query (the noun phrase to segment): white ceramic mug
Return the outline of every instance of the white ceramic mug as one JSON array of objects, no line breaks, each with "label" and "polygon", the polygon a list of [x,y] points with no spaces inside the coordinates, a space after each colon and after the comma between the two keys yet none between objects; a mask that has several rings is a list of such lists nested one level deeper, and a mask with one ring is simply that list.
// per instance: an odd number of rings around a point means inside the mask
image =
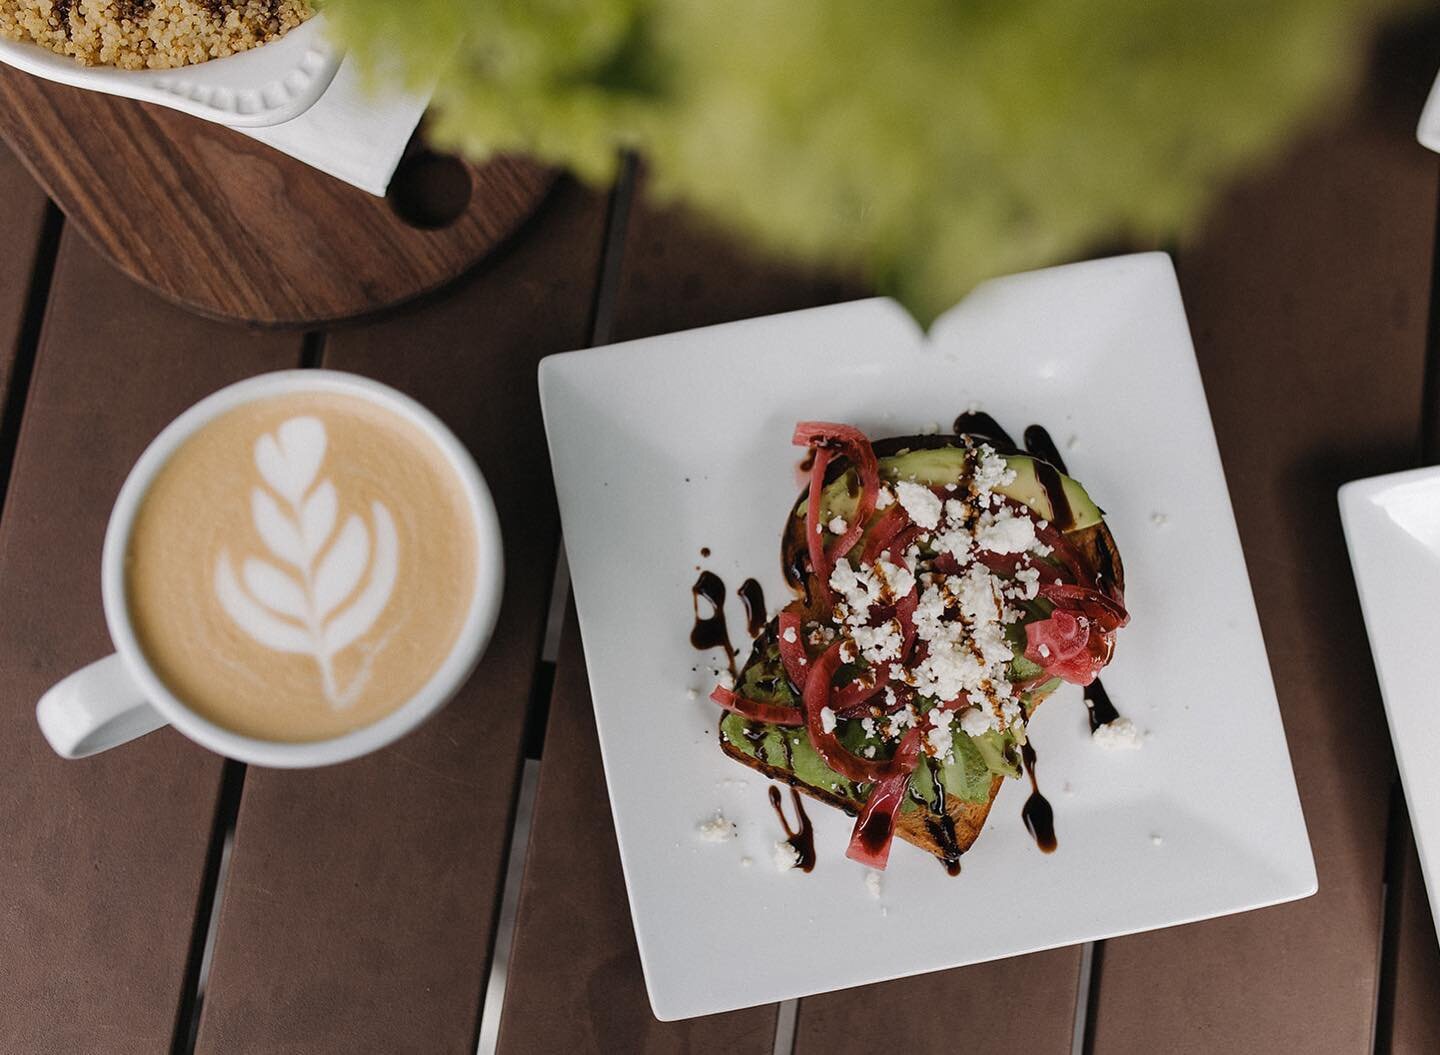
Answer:
[{"label": "white ceramic mug", "polygon": [[[499,522],[490,493],[470,454],[438,418],[412,399],[381,383],[343,372],[307,369],[264,374],[226,387],[193,406],[164,429],[142,454],[122,487],[108,523],[102,558],[103,610],[116,652],[70,675],[46,692],[36,707],[42,733],[57,753],[68,758],[86,757],[131,740],[168,724],[202,745],[225,756],[252,763],[278,767],[307,767],[341,762],[383,747],[412,730],[446,703],[470,674],[489,640],[498,613],[503,585],[503,557]],[[446,658],[416,695],[374,723],[326,740],[303,742],[266,741],[239,734],[202,717],[162,683],[138,645],[125,594],[124,562],[131,531],[141,501],[160,468],[191,435],[223,413],[258,399],[295,392],[325,392],[359,397],[375,403],[413,424],[439,448],[448,463],[472,513],[477,551],[474,595],[457,639]]]}]

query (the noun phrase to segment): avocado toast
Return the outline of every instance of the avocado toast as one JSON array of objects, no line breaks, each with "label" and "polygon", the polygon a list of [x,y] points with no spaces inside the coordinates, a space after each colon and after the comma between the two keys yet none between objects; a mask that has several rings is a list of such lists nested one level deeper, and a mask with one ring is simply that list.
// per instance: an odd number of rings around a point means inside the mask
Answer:
[{"label": "avocado toast", "polygon": [[785,520],[781,559],[795,598],[762,631],[733,686],[718,685],[711,698],[727,710],[718,728],[721,748],[734,759],[858,817],[847,856],[883,869],[895,835],[936,855],[953,870],[978,836],[1005,776],[1020,776],[1026,718],[1063,680],[1088,685],[1113,654],[1116,631],[1126,623],[1121,559],[1100,510],[1078,483],[1041,459],[1009,449],[998,451],[983,436],[938,435],[871,441],[854,427],[802,421],[793,440],[808,449],[810,482]]}]

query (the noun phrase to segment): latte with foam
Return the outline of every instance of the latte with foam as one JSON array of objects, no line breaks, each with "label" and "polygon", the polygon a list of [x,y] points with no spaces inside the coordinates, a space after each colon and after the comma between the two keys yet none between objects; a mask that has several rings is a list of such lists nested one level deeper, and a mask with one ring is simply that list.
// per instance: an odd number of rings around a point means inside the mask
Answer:
[{"label": "latte with foam", "polygon": [[217,416],[188,438],[161,467],[141,501],[126,548],[125,589],[129,614],[141,651],[159,679],[189,709],[234,732],[262,740],[296,742],[324,740],[373,723],[414,697],[443,664],[461,633],[476,589],[476,529],[465,490],[445,454],[425,432],[398,413],[362,397],[329,392],[297,392],[258,399]]}]

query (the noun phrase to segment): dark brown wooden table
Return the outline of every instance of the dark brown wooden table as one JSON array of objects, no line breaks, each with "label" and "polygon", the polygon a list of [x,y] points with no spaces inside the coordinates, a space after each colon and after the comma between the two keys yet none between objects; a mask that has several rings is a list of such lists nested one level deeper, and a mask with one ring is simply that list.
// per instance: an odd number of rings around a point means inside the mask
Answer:
[{"label": "dark brown wooden table", "polygon": [[[856,291],[717,240],[678,212],[651,209],[633,172],[607,196],[563,181],[515,240],[449,291],[377,321],[314,333],[257,333],[186,313],[120,274],[0,147],[0,950],[0,1053],[255,1052],[583,1052],[866,1053],[902,1045],[915,1052],[1141,1052],[1440,1052],[1440,956],[1403,807],[1335,507],[1338,483],[1440,457],[1440,306],[1434,272],[1440,165],[1412,136],[1438,36],[1411,28],[1378,44],[1364,85],[1295,144],[1232,186],[1206,224],[1174,250],[1264,629],[1319,871],[1320,894],[1306,901],[1229,918],[687,1022],[655,1022],[644,995],[601,772],[582,656],[557,566],[560,538],[535,389],[535,363],[549,352],[843,299]],[[36,730],[32,705],[49,683],[109,650],[97,596],[100,543],[110,502],[142,445],[180,409],[222,384],[266,369],[321,364],[376,376],[422,399],[471,446],[495,492],[505,529],[509,578],[499,631],[470,687],[432,723],[390,749],[335,769],[286,773],[226,763],[168,730],[82,763],[54,758]]]}]

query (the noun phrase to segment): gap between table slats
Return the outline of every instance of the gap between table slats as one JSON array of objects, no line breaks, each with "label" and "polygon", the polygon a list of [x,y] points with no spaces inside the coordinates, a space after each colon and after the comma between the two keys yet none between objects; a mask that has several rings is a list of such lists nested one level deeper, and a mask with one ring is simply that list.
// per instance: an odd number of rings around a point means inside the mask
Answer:
[{"label": "gap between table slats", "polygon": [[1417,100],[1382,44],[1362,89],[1280,158],[1235,186],[1179,255],[1178,270],[1264,631],[1319,874],[1320,894],[1306,901],[1193,925],[1108,941],[1092,1026],[1094,1052],[1256,1050],[1363,1052],[1371,1045],[1379,947],[1385,832],[1393,767],[1338,522],[1335,489],[1342,481],[1407,465],[1419,426],[1418,407],[1394,395],[1420,390],[1436,195],[1436,165],[1412,142]]},{"label": "gap between table slats", "polygon": [[133,286],[70,231],[60,240],[17,438],[0,534],[0,670],[4,670],[0,763],[13,794],[0,800],[0,830],[27,852],[0,855],[0,885],[8,909],[0,916],[0,1048],[7,1052],[92,1051],[152,1053],[170,1048],[177,1028],[193,925],[205,881],[209,833],[220,786],[221,761],[167,730],[88,760],[64,761],[53,755],[39,734],[32,711],[39,694],[61,676],[111,651],[99,603],[100,550],[110,505],[132,463],[154,434],[191,403],[231,380],[292,362],[298,349],[289,337],[258,338],[187,315]]},{"label": "gap between table slats", "polygon": [[606,203],[592,192],[568,183],[558,188],[520,238],[452,290],[381,320],[330,333],[323,365],[368,374],[408,392],[437,413],[473,450],[497,501],[506,548],[507,592],[494,638],[477,672],[453,702],[422,728],[386,750],[339,767],[293,773],[252,768],[246,779],[196,1050],[474,1051],[521,769],[524,722],[542,639],[558,533],[535,387],[535,364],[541,355],[582,345],[589,334]]},{"label": "gap between table slats", "polygon": [[26,396],[48,298],[63,221],[57,209],[48,200],[4,144],[0,142],[0,230],[6,233],[7,251],[0,255],[0,510],[3,506]]}]

